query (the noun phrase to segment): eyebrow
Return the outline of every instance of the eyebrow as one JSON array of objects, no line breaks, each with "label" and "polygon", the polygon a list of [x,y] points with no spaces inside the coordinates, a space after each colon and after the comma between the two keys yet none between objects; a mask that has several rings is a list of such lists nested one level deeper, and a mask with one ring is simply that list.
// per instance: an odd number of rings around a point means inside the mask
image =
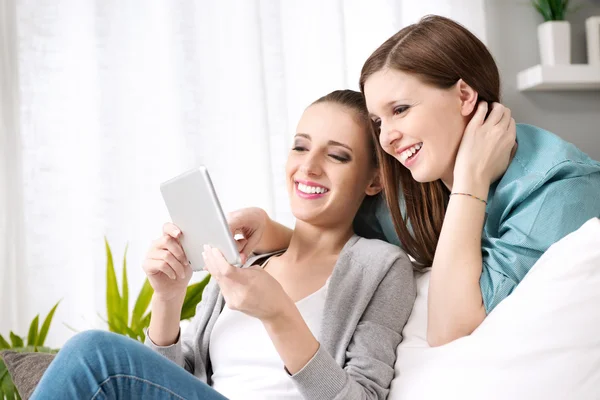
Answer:
[{"label": "eyebrow", "polygon": [[[353,151],[351,147],[343,143],[337,141],[329,140],[328,143],[328,145],[344,147],[345,148],[352,152],[354,152]],[[294,136],[297,137],[301,137],[305,138],[309,140],[312,140],[310,135],[309,135],[305,133],[298,133]]]}]

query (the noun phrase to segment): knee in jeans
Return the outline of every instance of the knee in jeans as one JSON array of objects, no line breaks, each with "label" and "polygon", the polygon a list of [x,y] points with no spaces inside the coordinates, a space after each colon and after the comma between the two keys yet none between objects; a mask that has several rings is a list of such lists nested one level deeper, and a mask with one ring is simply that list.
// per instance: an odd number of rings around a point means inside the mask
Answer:
[{"label": "knee in jeans", "polygon": [[76,353],[80,355],[95,354],[100,350],[112,349],[113,350],[121,344],[124,338],[114,333],[98,330],[89,330],[78,334],[71,338],[60,351],[63,352],[67,352]]}]

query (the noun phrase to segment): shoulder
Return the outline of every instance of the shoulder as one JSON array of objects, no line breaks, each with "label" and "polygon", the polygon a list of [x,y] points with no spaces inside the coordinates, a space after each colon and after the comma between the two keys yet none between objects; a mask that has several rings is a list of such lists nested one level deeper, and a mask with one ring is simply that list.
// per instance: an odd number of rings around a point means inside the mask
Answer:
[{"label": "shoulder", "polygon": [[517,124],[517,139],[518,147],[513,161],[509,169],[514,168],[519,174],[531,177],[537,177],[542,180],[557,171],[566,170],[570,171],[574,174],[582,175],[600,171],[600,163],[592,159],[573,144],[546,130],[532,125]]},{"label": "shoulder", "polygon": [[407,271],[412,274],[413,268],[412,264],[408,256],[404,250],[397,246],[378,239],[369,239],[356,235],[354,235],[347,244],[342,252],[347,257],[354,263],[363,267],[368,267],[371,272],[378,271],[384,276],[391,268]]},{"label": "shoulder", "polygon": [[497,185],[494,198],[494,202],[503,207],[518,204],[542,186],[549,185],[556,181],[593,175],[600,176],[600,163],[592,159],[573,144],[566,141],[554,134],[541,128],[530,125],[517,124],[517,141],[518,145],[516,153],[506,172]]}]

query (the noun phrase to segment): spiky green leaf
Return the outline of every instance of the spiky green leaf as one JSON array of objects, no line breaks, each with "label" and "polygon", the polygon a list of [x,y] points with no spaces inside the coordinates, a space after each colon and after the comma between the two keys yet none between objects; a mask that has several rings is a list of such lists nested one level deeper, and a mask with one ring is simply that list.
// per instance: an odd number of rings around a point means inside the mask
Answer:
[{"label": "spiky green leaf", "polygon": [[135,332],[122,320],[120,316],[117,317],[117,318],[122,330],[121,334],[126,335],[135,340],[138,340],[138,336],[136,332]]},{"label": "spiky green leaf", "polygon": [[16,389],[12,381],[11,377],[8,373],[8,371],[2,359],[0,357],[0,399],[11,399],[9,400],[17,399],[18,397]]},{"label": "spiky green leaf", "polygon": [[24,346],[24,343],[21,337],[17,336],[16,334],[11,331],[10,333],[10,337],[12,345],[13,348],[22,347]]},{"label": "spiky green leaf", "polygon": [[570,0],[532,0],[531,2],[535,9],[541,14],[545,21],[560,21],[565,19],[567,14],[574,11],[571,7]]},{"label": "spiky green leaf", "polygon": [[141,323],[142,319],[148,308],[150,304],[154,291],[147,278],[144,283],[136,300],[132,315],[131,322],[132,329],[136,330],[141,327]]},{"label": "spiky green leaf", "polygon": [[119,327],[119,323],[117,317],[119,314],[119,308],[122,302],[119,290],[116,276],[114,266],[112,252],[106,237],[105,239],[105,244],[107,261],[106,276],[106,296],[107,318],[110,323],[109,326],[109,330],[114,331],[111,327]]},{"label": "spiky green leaf", "polygon": [[39,334],[35,343],[36,346],[43,346],[45,342],[53,317],[57,308],[61,301],[60,299],[53,307],[45,318],[41,328]]},{"label": "spiky green leaf", "polygon": [[10,342],[9,344],[1,334],[0,336],[0,350],[9,349],[11,348]]},{"label": "spiky green leaf", "polygon": [[38,335],[39,323],[39,313],[32,321],[29,328],[27,343],[28,346],[35,346]]},{"label": "spiky green leaf", "polygon": [[75,333],[80,333],[80,331],[69,325],[63,322],[63,325],[68,329]]},{"label": "spiky green leaf", "polygon": [[196,283],[189,286],[186,291],[186,296],[182,307],[181,316],[180,320],[185,320],[194,317],[196,311],[197,305],[201,302],[204,289],[211,279],[210,275],[208,275],[201,281]]},{"label": "spiky green leaf", "polygon": [[127,244],[124,253],[123,261],[122,280],[122,289],[121,293],[122,295],[120,311],[120,315],[121,319],[125,322],[125,326],[127,326],[129,321],[129,291],[127,275],[127,263],[126,261],[128,246]]}]

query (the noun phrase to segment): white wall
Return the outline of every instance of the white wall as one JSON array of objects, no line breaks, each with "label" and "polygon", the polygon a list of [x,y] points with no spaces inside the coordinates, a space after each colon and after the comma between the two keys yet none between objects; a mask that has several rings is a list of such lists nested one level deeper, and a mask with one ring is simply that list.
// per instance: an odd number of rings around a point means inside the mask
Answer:
[{"label": "white wall", "polygon": [[[516,87],[516,78],[517,72],[540,63],[537,40],[537,25],[542,22],[542,18],[526,0],[486,0],[486,13],[488,45],[492,52],[500,69],[503,80],[503,102],[510,107],[517,122],[533,124],[549,130],[573,143],[596,160],[600,160],[600,91],[564,91],[542,92],[519,92]],[[585,19],[590,16],[600,15],[600,2],[582,0],[574,3],[580,4],[582,8],[567,18],[571,23],[572,35],[572,63],[586,63],[585,30]]]}]

